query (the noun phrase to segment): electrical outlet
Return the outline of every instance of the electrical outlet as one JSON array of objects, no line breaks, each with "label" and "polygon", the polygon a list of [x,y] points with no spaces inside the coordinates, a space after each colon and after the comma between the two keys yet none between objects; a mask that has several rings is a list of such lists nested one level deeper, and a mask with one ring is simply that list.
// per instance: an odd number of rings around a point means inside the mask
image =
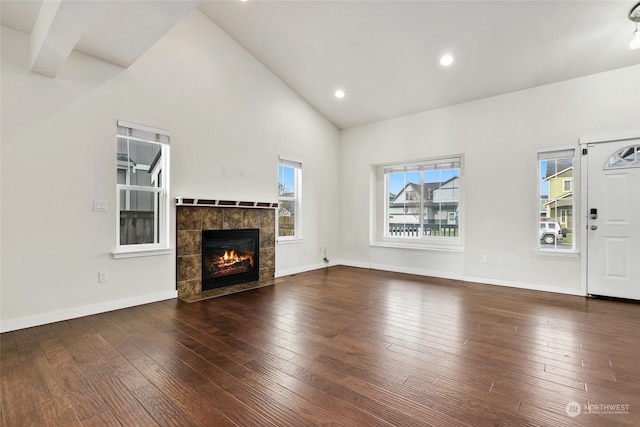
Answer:
[{"label": "electrical outlet", "polygon": [[482,258],[482,263],[486,263],[485,264],[488,262],[488,258],[487,255],[483,255]]},{"label": "electrical outlet", "polygon": [[100,283],[103,283],[108,282],[109,278],[108,277],[108,271],[99,271],[98,274],[98,279]]}]

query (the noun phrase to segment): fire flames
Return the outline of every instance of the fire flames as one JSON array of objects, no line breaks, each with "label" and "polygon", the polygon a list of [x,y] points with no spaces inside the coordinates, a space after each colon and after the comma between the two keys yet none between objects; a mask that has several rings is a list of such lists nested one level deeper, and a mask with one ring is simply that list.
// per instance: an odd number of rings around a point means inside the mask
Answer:
[{"label": "fire flames", "polygon": [[204,263],[204,267],[206,270],[206,276],[212,278],[247,272],[252,270],[254,267],[254,260],[252,254],[239,253],[234,250],[225,250],[224,254],[220,255],[207,257]]},{"label": "fire flames", "polygon": [[253,258],[249,255],[245,254],[241,255],[234,250],[225,250],[224,254],[220,258],[219,266],[230,266],[236,263],[241,262],[245,260],[249,260],[252,267],[253,263]]}]

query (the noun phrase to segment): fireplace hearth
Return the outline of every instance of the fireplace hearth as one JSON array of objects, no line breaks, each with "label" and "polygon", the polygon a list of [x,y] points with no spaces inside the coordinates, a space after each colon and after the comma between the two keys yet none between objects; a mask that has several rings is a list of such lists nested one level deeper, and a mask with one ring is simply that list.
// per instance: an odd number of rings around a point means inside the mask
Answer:
[{"label": "fireplace hearth", "polygon": [[221,287],[259,280],[259,229],[232,229],[230,230],[202,230],[202,292]]}]

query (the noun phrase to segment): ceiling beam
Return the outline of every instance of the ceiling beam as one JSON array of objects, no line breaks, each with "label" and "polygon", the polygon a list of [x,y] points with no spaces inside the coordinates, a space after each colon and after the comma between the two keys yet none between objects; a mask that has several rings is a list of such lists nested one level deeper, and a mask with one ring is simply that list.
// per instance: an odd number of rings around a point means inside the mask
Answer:
[{"label": "ceiling beam", "polygon": [[50,77],[55,77],[85,31],[92,22],[103,2],[85,1],[53,0],[43,1],[37,19],[31,35],[31,71]]}]

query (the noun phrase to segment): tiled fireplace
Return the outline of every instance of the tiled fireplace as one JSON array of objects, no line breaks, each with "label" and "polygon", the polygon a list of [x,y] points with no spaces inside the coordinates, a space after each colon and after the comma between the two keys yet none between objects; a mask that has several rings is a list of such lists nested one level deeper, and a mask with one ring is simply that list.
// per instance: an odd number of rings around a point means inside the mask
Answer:
[{"label": "tiled fireplace", "polygon": [[[256,276],[245,276],[240,278],[239,283],[250,281],[247,285],[257,285],[261,282],[268,282],[274,278],[275,266],[275,205],[266,203],[260,204],[239,203],[219,205],[214,201],[207,204],[198,204],[197,199],[178,199],[176,218],[177,272],[176,282],[179,298],[187,301],[201,299],[220,288],[235,285],[224,277],[221,283],[210,285],[207,265],[205,260],[205,284],[203,288],[203,251],[210,257],[217,249],[207,250],[208,245],[203,245],[203,236],[224,236],[232,234],[224,231],[240,231],[240,235],[246,235],[253,230],[257,238],[257,248],[251,248],[251,260],[241,260],[238,265],[254,263],[258,270]],[[253,280],[257,278],[257,283]]]}]

